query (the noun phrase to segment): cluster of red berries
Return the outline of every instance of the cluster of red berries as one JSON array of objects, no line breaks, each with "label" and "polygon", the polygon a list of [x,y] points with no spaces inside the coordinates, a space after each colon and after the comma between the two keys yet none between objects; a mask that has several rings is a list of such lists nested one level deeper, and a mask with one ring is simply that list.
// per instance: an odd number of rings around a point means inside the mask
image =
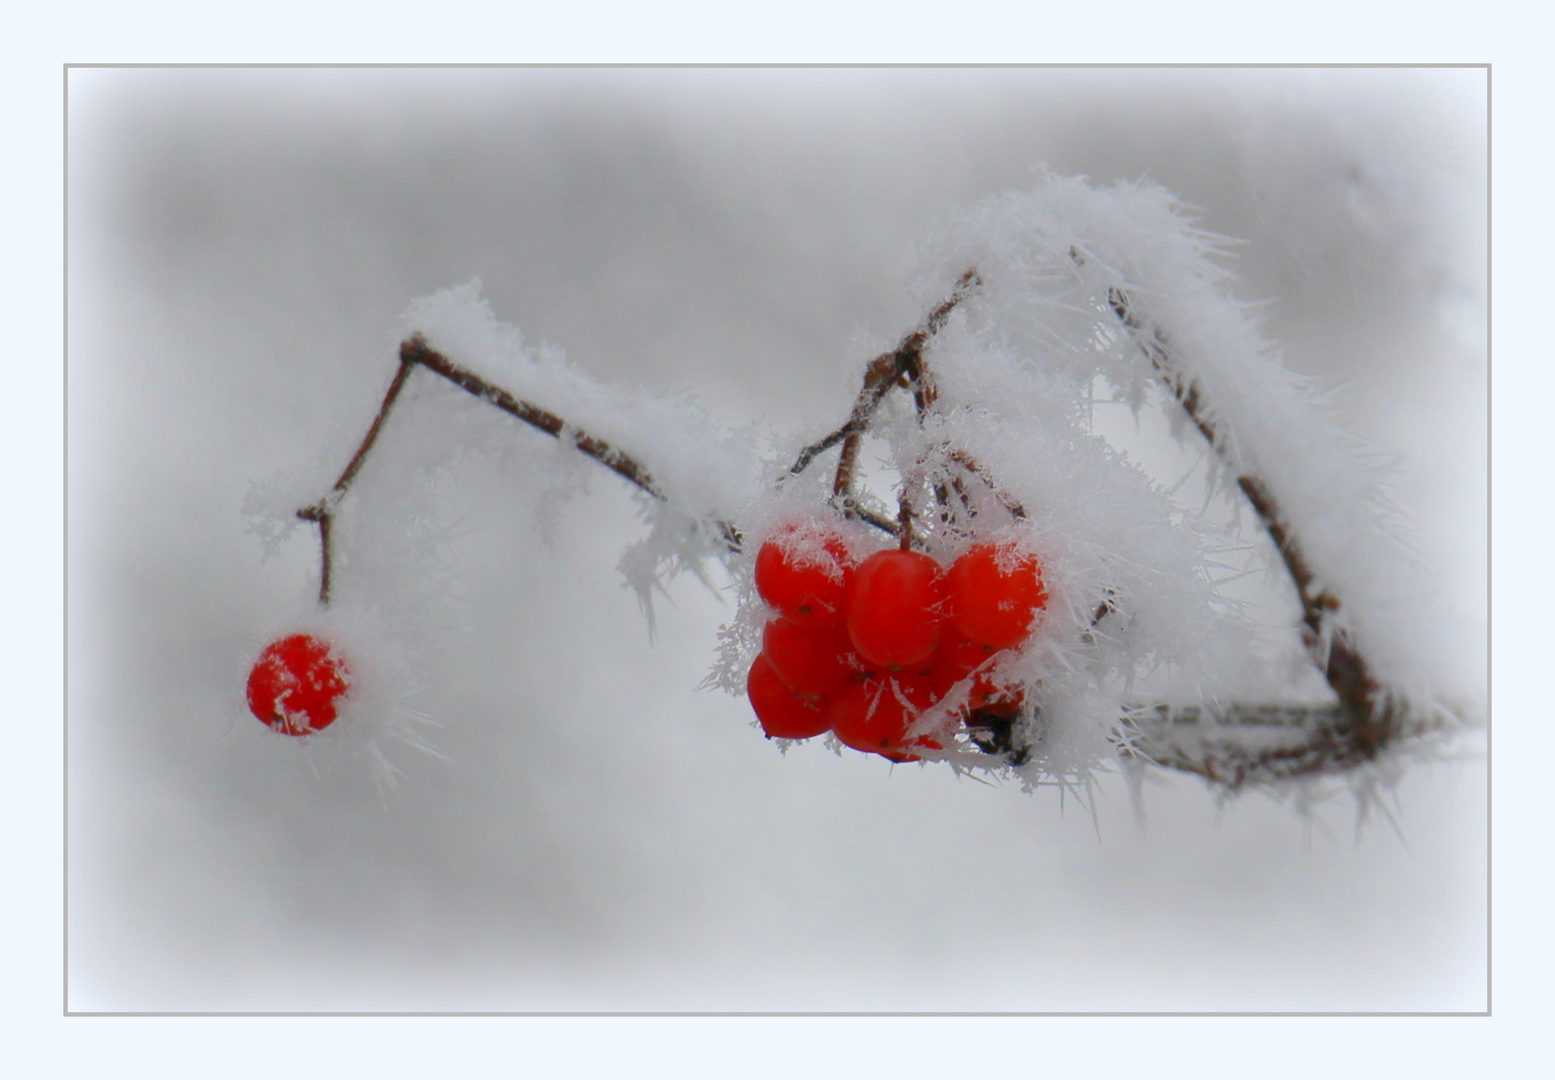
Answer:
[{"label": "cluster of red berries", "polygon": [[294,634],[271,643],[261,653],[250,673],[247,685],[247,700],[252,713],[274,731],[295,736],[309,735],[327,727],[337,719],[339,703],[348,693],[351,680],[350,670],[325,642],[309,634]]},{"label": "cluster of red berries", "polygon": [[844,745],[899,761],[917,760],[912,748],[943,749],[930,734],[908,739],[908,732],[918,717],[967,679],[972,680],[963,717],[977,711],[1013,718],[1021,705],[1021,692],[998,687],[985,675],[996,655],[1025,642],[1048,598],[1037,558],[1010,545],[975,544],[946,569],[925,553],[883,549],[856,563],[840,536],[819,523],[788,527],[762,545],[756,557],[755,580],[759,595],[779,614],[765,626],[762,650],[749,671],[746,692],[768,738],[805,739],[832,731]]}]

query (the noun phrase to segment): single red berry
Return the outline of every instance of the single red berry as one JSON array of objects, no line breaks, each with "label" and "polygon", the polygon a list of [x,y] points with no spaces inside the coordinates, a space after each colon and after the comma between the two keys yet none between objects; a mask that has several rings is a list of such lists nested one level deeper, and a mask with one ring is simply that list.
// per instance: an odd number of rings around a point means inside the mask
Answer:
[{"label": "single red berry", "polygon": [[952,688],[995,657],[1001,651],[966,640],[950,622],[943,627],[940,645],[929,661],[927,675],[937,699],[946,695]]},{"label": "single red berry", "polygon": [[974,710],[986,710],[993,711],[1004,710],[1017,711],[1023,700],[1023,693],[1019,688],[995,683],[984,674],[975,675],[968,697],[967,707]]},{"label": "single red berry", "polygon": [[275,731],[294,736],[306,735],[326,728],[337,719],[339,701],[349,693],[351,678],[349,668],[324,642],[309,634],[295,634],[272,643],[263,650],[250,673],[247,686],[247,700],[252,713]]},{"label": "single red berry", "polygon": [[980,708],[986,703],[1006,695],[1007,691],[992,681],[986,674],[980,673],[951,680],[942,669],[936,669],[931,676],[931,685],[937,701],[949,695],[956,687],[969,682],[966,691],[965,707]]},{"label": "single red berry", "polygon": [[755,561],[755,582],[759,593],[768,604],[795,622],[816,628],[841,623],[846,592],[855,563],[841,537],[822,523],[787,527],[761,545]]},{"label": "single red berry", "polygon": [[882,679],[872,679],[856,683],[831,703],[828,709],[833,731],[844,744],[862,751],[880,753],[901,753],[907,730],[923,711],[932,704],[932,693],[926,680],[918,676],[894,674]]},{"label": "single red berry", "polygon": [[1001,649],[1019,645],[1029,634],[1038,613],[1045,608],[1048,599],[1037,558],[1007,545],[978,544],[971,548],[953,564],[948,574],[953,622],[959,633],[969,640],[993,649]]},{"label": "single red berry", "polygon": [[845,689],[854,675],[862,670],[845,630],[837,625],[814,628],[809,624],[785,617],[768,621],[763,634],[763,653],[781,678],[796,694],[808,697],[823,697],[835,695]]},{"label": "single red berry", "polygon": [[913,551],[885,550],[873,554],[856,569],[847,599],[847,628],[854,647],[864,660],[887,668],[902,669],[928,660],[938,645],[948,595],[946,580],[938,564],[927,555]]},{"label": "single red berry", "polygon": [[807,739],[824,733],[831,728],[830,718],[823,711],[793,692],[783,681],[765,654],[759,654],[751,667],[747,679],[747,693],[753,709],[768,738]]}]

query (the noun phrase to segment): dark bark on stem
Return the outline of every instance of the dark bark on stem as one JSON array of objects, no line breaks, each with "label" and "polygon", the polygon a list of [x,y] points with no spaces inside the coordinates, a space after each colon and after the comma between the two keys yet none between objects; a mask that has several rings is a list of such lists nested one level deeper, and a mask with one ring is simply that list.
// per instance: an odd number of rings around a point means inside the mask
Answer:
[{"label": "dark bark on stem", "polygon": [[456,364],[429,347],[420,335],[415,335],[401,346],[402,356],[434,373],[505,412],[547,434],[570,443],[580,452],[595,460],[655,499],[664,500],[664,496],[646,467],[635,459],[602,440],[570,425],[557,415],[534,404],[517,398],[471,371]]},{"label": "dark bark on stem", "polygon": [[[330,601],[333,554],[331,523],[336,505],[355,480],[377,440],[412,370],[419,366],[550,436],[567,442],[655,499],[666,499],[647,467],[630,455],[579,428],[574,427],[550,411],[515,396],[431,348],[420,334],[415,334],[400,344],[400,366],[366,435],[327,497],[296,512],[299,518],[318,524],[320,532],[321,562],[320,606],[327,607]],[[716,524],[728,549],[738,552],[744,540],[732,523],[720,520]]]},{"label": "dark bark on stem", "polygon": [[[1238,474],[1236,483],[1270,538],[1297,593],[1309,653],[1340,702],[1333,710],[1307,710],[1308,718],[1317,721],[1307,746],[1260,752],[1228,751],[1224,756],[1208,756],[1191,767],[1176,759],[1159,761],[1235,786],[1257,772],[1280,778],[1337,767],[1348,768],[1372,758],[1398,734],[1404,717],[1372,675],[1366,659],[1344,632],[1332,629],[1327,617],[1341,608],[1340,600],[1327,589],[1320,588],[1294,528],[1266,484],[1256,475]],[[1111,286],[1107,295],[1110,307],[1213,452],[1233,471],[1236,467],[1212,420],[1208,419],[1199,386],[1181,372],[1160,329],[1145,327],[1123,289]],[[1261,707],[1266,714],[1276,707]]]},{"label": "dark bark on stem", "polygon": [[[833,482],[833,502],[845,516],[857,518],[883,531],[898,535],[900,526],[860,508],[852,491],[862,439],[887,392],[898,387],[911,389],[920,417],[931,407],[938,394],[922,360],[922,351],[930,338],[942,327],[952,311],[982,282],[974,268],[962,274],[950,296],[930,311],[922,327],[907,335],[895,350],[876,357],[866,369],[862,387],[846,422],[820,440],[804,448],[789,470],[790,476],[802,473],[820,454],[841,442],[842,446]],[[916,542],[909,533],[908,545]]]},{"label": "dark bark on stem", "polygon": [[334,508],[355,479],[376,442],[388,417],[399,397],[415,364],[402,344],[399,365],[377,413],[363,440],[327,496],[316,503],[297,511],[297,517],[318,524],[320,538],[321,566],[319,605],[326,608],[330,601],[333,556],[332,523]]}]

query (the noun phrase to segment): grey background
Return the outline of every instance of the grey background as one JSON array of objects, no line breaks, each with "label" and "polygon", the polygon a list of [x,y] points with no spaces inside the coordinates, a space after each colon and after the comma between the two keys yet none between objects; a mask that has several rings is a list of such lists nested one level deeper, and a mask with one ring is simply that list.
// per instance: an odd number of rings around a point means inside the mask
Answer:
[{"label": "grey background", "polygon": [[456,587],[426,615],[474,631],[433,661],[425,695],[446,761],[401,751],[399,793],[381,801],[362,762],[310,756],[242,715],[240,684],[259,645],[309,608],[314,549],[304,534],[268,563],[239,513],[249,483],[351,444],[368,420],[391,366],[399,314],[411,298],[480,274],[496,313],[607,382],[693,392],[726,423],[788,427],[842,414],[868,347],[917,321],[906,292],[916,241],[950,207],[1031,180],[1035,163],[1104,181],[1151,176],[1203,210],[1206,227],[1241,238],[1241,295],[1276,300],[1268,324],[1292,364],[1332,386],[1339,415],[1399,463],[1398,491],[1456,609],[1466,650],[1483,650],[1485,597],[1485,73],[1474,70],[74,70],[69,78],[69,1005],[82,1010],[778,1010],[1483,1009],[1486,998],[1484,762],[1410,769],[1390,797],[1398,832],[1374,820],[1359,831],[1343,790],[1305,817],[1258,795],[1224,804],[1191,778],[1160,777],[1137,826],[1122,782],[1104,783],[1089,813],[1076,803],[807,747],[782,758],[749,727],[745,702],[697,690],[727,607],[691,581],[674,587],[653,644],[613,565],[638,530],[628,497],[608,476],[567,507],[549,547],[527,520],[540,487],[523,470],[472,458],[447,488]]}]

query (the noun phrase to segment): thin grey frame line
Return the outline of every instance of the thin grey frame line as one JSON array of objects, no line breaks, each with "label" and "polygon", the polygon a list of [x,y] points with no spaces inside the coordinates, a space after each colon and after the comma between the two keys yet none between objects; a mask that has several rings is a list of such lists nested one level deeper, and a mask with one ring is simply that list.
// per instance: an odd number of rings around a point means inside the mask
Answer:
[{"label": "thin grey frame line", "polygon": [[66,65],[62,75],[62,281],[62,361],[61,378],[62,524],[61,547],[62,573],[61,679],[62,705],[61,743],[62,755],[61,853],[62,861],[61,930],[61,989],[63,1014],[69,1017],[69,897],[69,662],[69,372],[69,74],[70,66]]},{"label": "thin grey frame line", "polygon": [[1192,63],[1107,62],[1032,64],[1008,63],[900,63],[878,62],[836,63],[655,63],[607,62],[539,63],[469,63],[355,62],[235,63],[69,62],[64,68],[99,68],[173,70],[191,69],[220,70],[310,69],[317,70],[465,70],[568,70],[957,70],[1300,70],[1487,69],[1493,66],[1487,62],[1366,62]]},{"label": "thin grey frame line", "polygon": [[1492,105],[1493,79],[1491,65],[1485,65],[1486,91],[1486,156],[1485,160],[1486,196],[1486,310],[1485,333],[1486,363],[1485,383],[1486,391],[1486,579],[1486,727],[1486,831],[1486,1015],[1490,1015],[1493,1007],[1493,800],[1493,685],[1494,681],[1493,660],[1493,502],[1493,389],[1494,377],[1493,342],[1493,110]]},{"label": "thin grey frame line", "polygon": [[664,1011],[642,1012],[442,1012],[428,1011],[406,1012],[361,1012],[84,1012],[66,1013],[71,1017],[94,1018],[154,1017],[187,1018],[287,1017],[306,1018],[387,1018],[391,1017],[456,1018],[730,1018],[1073,1018],[1215,1018],[1489,1018],[1490,1012],[1454,1011],[1426,1012],[1236,1012],[1226,1013],[1166,1012],[834,1012],[682,1012]]}]

